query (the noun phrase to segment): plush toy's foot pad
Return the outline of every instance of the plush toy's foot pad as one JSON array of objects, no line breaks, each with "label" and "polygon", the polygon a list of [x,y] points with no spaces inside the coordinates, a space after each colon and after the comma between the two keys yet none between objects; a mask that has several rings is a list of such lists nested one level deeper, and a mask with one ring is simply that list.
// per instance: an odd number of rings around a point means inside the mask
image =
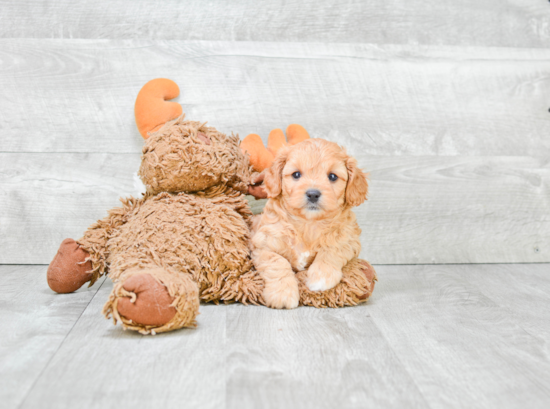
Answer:
[{"label": "plush toy's foot pad", "polygon": [[57,293],[70,293],[75,291],[87,282],[91,280],[92,276],[91,272],[92,268],[91,260],[85,261],[90,255],[85,251],[72,239],[65,239],[61,244],[59,250],[50,264],[47,271],[47,281],[50,288]]},{"label": "plush toy's foot pad", "polygon": [[119,320],[124,328],[138,331],[143,334],[154,334],[173,330],[185,327],[196,327],[196,317],[199,312],[200,303],[198,286],[193,280],[191,275],[156,266],[149,267],[138,267],[127,270],[119,276],[102,311],[108,319],[112,315],[115,325]]},{"label": "plush toy's foot pad", "polygon": [[377,279],[376,273],[373,267],[368,262],[363,260],[359,260],[361,272],[362,271],[366,277],[368,281],[368,285],[364,287],[365,291],[364,295],[360,296],[359,299],[364,300],[368,299],[372,294],[374,290],[375,283]]},{"label": "plush toy's foot pad", "polygon": [[127,292],[132,293],[133,297],[122,297],[118,299],[117,308],[120,315],[138,324],[149,326],[160,326],[169,322],[176,314],[176,309],[171,305],[175,299],[170,296],[167,287],[162,284],[149,274],[142,274],[129,277],[124,283],[123,287]]}]

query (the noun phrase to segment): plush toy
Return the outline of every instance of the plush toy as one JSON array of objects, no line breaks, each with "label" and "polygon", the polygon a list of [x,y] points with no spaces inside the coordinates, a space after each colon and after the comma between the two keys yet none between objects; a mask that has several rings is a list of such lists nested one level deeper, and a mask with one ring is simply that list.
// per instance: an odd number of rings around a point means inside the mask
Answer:
[{"label": "plush toy", "polygon": [[[228,136],[201,122],[185,120],[180,104],[167,101],[179,96],[179,87],[168,79],[156,79],[146,84],[139,93],[135,105],[136,124],[145,141],[139,175],[147,188],[143,198],[121,199],[122,206],[110,210],[108,216],[93,224],[78,241],[67,239],[63,241],[47,272],[48,285],[59,294],[73,292],[89,281],[91,285],[101,276],[107,274],[115,284],[103,310],[105,315],[121,322],[123,327],[148,335],[195,325],[200,302],[235,302],[262,304],[263,281],[253,268],[248,248],[249,230],[253,216],[245,194],[249,192],[261,198],[261,171],[269,165],[278,147],[285,143],[281,130],[270,136],[269,151],[264,149],[258,136],[248,136],[241,151],[238,136]],[[343,281],[334,288],[322,293],[313,293],[302,284],[301,304],[319,307],[353,305],[366,301],[374,288],[375,272],[369,264],[359,259],[345,266]],[[301,127],[295,126],[288,129],[290,144],[308,135]],[[243,151],[251,153],[252,167],[247,156]],[[249,186],[252,179],[257,184]]]}]

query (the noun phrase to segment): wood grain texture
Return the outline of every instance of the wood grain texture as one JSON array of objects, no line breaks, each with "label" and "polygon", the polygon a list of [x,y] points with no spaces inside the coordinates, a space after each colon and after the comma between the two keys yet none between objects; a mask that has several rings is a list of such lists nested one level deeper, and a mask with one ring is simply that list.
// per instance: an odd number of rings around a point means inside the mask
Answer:
[{"label": "wood grain texture", "polygon": [[111,154],[27,154],[0,154],[0,207],[2,211],[0,215],[0,263],[15,264],[49,264],[63,239],[69,237],[77,239],[81,237],[88,226],[95,221],[106,216],[109,209],[121,205],[117,198],[132,195],[139,197],[134,186],[136,174],[141,158],[136,154],[117,155]]},{"label": "wood grain texture", "polygon": [[87,306],[99,287],[90,289],[84,288],[72,294],[58,295],[49,289],[46,280],[46,266],[0,266],[0,319],[3,333],[0,340],[0,408],[17,408],[60,347]]},{"label": "wood grain texture", "polygon": [[224,356],[226,309],[213,305],[201,305],[200,329],[187,329],[155,336],[143,336],[135,332],[122,330],[120,326],[116,327],[102,316],[101,310],[112,288],[111,280],[106,280],[92,301],[23,402],[20,408],[39,408],[45,402],[53,408],[183,408],[222,408],[225,400]]},{"label": "wood grain texture", "polygon": [[417,386],[431,408],[459,407],[494,408],[546,408],[550,402],[550,357],[548,325],[544,325],[550,317],[548,312],[549,264],[535,265],[463,265],[441,266],[381,266],[377,269],[380,280],[371,303],[366,307],[377,327],[392,347],[402,364],[413,377]]},{"label": "wood grain texture", "polygon": [[[362,230],[362,256],[375,264],[447,263],[550,262],[550,163],[548,158],[514,157],[381,157],[362,154],[359,146],[352,145],[349,150],[355,153],[360,165],[371,174],[370,199],[355,210]],[[138,196],[139,189],[134,178],[139,165],[139,154],[84,154],[68,153],[48,154],[0,153],[0,230],[0,263],[49,263],[62,240],[67,237],[78,239],[92,222],[105,216],[109,209],[119,205],[118,197],[130,195]]]},{"label": "wood grain texture", "polygon": [[227,312],[227,356],[226,360],[227,408],[319,408],[354,408],[377,407],[392,408],[415,407],[429,407],[415,383],[414,376],[403,370],[399,358],[387,344],[368,312],[368,308],[325,309],[301,308],[289,311],[234,305]]},{"label": "wood grain texture", "polygon": [[132,39],[137,38],[187,40],[287,41],[395,44],[440,44],[509,47],[547,47],[550,40],[550,8],[545,0],[532,1],[524,0],[505,1],[495,0],[433,0],[387,1],[335,0],[215,1],[205,2],[198,0],[178,2],[116,0],[43,2],[38,0],[12,1],[0,1],[0,37]]},{"label": "wood grain texture", "polygon": [[476,271],[475,280],[480,291],[488,298],[506,310],[510,320],[521,325],[522,330],[535,338],[541,347],[543,346],[546,356],[550,356],[550,348],[547,343],[550,338],[550,309],[545,308],[549,294],[546,289],[550,284],[550,265],[546,264],[536,265],[532,267],[524,268],[524,265],[510,264],[500,266],[498,270],[503,277],[499,285],[494,285],[492,280],[486,276],[484,272],[492,270],[487,266],[473,266],[469,271]]},{"label": "wood grain texture", "polygon": [[550,156],[550,101],[550,49],[517,49],[404,45],[230,42],[1,39],[0,44],[0,63],[2,152],[140,152],[142,143],[133,120],[134,99],[143,84],[154,77],[168,77],[179,83],[182,93],[179,99],[190,119],[207,121],[221,131],[239,133],[242,137],[254,131],[266,139],[270,130],[299,122],[315,137],[329,138],[348,146],[360,146],[363,153],[374,155],[510,155]]},{"label": "wood grain texture", "polygon": [[372,157],[358,154],[357,158],[362,166],[371,173],[370,200],[356,211],[359,224],[363,230],[361,238],[364,258],[380,264],[452,263],[550,262],[550,158],[507,157]]},{"label": "wood grain texture", "polygon": [[[286,312],[244,305],[201,305],[198,329],[186,329],[156,336],[144,336],[115,327],[103,318],[100,311],[112,287],[109,280],[88,290],[68,296],[50,294],[47,298],[36,297],[38,289],[21,293],[30,275],[45,277],[45,266],[9,267],[10,290],[1,295],[18,314],[3,315],[10,318],[10,366],[0,372],[0,381],[5,385],[28,382],[25,378],[33,373],[36,380],[32,387],[16,389],[17,400],[2,401],[2,407],[109,408],[187,407],[224,408],[362,408],[366,407],[411,408],[546,408],[550,400],[550,357],[549,340],[550,264],[518,265],[459,265],[375,266],[379,279],[374,295],[367,304],[358,307],[319,310],[305,307]],[[18,351],[16,345],[42,346],[45,318],[61,320],[63,304],[67,323],[74,319],[70,313],[86,294],[94,296],[90,303],[42,371],[38,374],[30,363],[42,360],[43,349],[36,347]],[[33,309],[28,308],[31,295],[35,297]]]}]

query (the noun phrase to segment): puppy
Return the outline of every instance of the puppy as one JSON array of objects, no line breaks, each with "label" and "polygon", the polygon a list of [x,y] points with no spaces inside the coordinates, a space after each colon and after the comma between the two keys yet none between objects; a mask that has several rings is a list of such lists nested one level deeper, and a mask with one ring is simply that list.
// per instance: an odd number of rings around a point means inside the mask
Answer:
[{"label": "puppy", "polygon": [[352,259],[359,256],[361,248],[359,237],[361,232],[351,208],[365,202],[368,189],[366,174],[358,167],[355,159],[347,155],[346,151],[335,143],[320,139],[309,139],[292,146],[286,146],[280,149],[271,167],[264,172],[264,184],[268,199],[263,213],[254,218],[250,243],[253,263],[265,282],[263,297],[268,306],[274,308],[296,308],[299,303],[298,283],[294,272],[307,270],[307,286],[312,291],[323,291],[335,287],[342,279],[342,268]]}]

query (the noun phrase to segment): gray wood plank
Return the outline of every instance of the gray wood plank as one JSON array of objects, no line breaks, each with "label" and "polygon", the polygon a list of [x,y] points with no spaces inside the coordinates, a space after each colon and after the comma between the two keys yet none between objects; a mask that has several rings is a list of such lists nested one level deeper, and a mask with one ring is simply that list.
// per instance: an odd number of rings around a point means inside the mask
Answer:
[{"label": "gray wood plank", "polygon": [[415,383],[414,375],[405,371],[398,356],[394,354],[369,314],[369,308],[317,309],[303,307],[295,310],[285,311],[235,305],[228,309],[227,320],[227,359],[226,372],[227,408],[359,408],[372,407],[395,408],[420,408],[429,407]]},{"label": "gray wood plank", "polygon": [[14,1],[0,1],[0,37],[71,38],[138,38],[194,40],[349,42],[470,45],[506,47],[547,47],[550,40],[550,11],[546,1],[455,0],[363,1],[354,0],[226,1],[202,2],[198,0],[181,2],[141,1],[137,4],[129,0],[121,1],[40,1],[36,0]]},{"label": "gray wood plank", "polygon": [[531,265],[463,265],[415,266],[378,266],[379,280],[375,294],[367,307],[371,317],[419,388],[431,408],[459,407],[494,408],[546,408],[550,402],[550,351],[548,347],[548,309],[550,282],[547,264]]},{"label": "gray wood plank", "polygon": [[[113,285],[108,280],[103,283],[87,307],[34,382],[25,392],[24,400],[1,402],[6,408],[65,407],[100,408],[179,407],[254,407],[323,408],[338,407],[523,408],[546,408],[550,400],[550,357],[548,328],[550,292],[549,264],[518,264],[514,265],[459,265],[375,266],[379,277],[375,293],[366,305],[336,310],[320,310],[304,307],[289,312],[239,305],[202,305],[198,327],[155,336],[144,336],[115,327],[99,313]],[[41,337],[48,326],[19,314],[11,316],[9,336],[13,345],[27,345]],[[14,383],[29,372],[29,362],[41,359],[42,350],[28,348],[23,352],[13,349],[9,367],[1,373],[3,385],[12,378]],[[51,295],[52,303],[36,303],[43,317],[70,320],[70,311],[83,293],[70,296]],[[27,311],[31,295],[36,298],[37,291],[21,291],[21,279],[17,284],[2,290],[13,311]],[[44,267],[5,267],[12,268],[10,277],[22,277],[22,270],[45,277]],[[58,310],[62,299],[65,315]]]},{"label": "gray wood plank", "polygon": [[20,408],[41,408],[46,401],[51,408],[149,408],[153,407],[172,408],[219,408],[224,406],[225,395],[224,356],[226,309],[213,305],[201,305],[198,329],[189,329],[153,336],[146,336],[114,326],[103,317],[101,310],[112,288],[111,280],[106,280],[65,341],[35,384]]},{"label": "gray wood plank", "polygon": [[81,289],[75,293],[62,295],[56,294],[48,288],[46,281],[46,265],[24,266],[10,265],[12,266],[0,266],[0,317],[3,333],[0,340],[0,408],[13,408],[18,407],[64,341],[96,292],[98,287]]},{"label": "gray wood plank", "polygon": [[404,45],[232,42],[71,40],[1,39],[0,44],[0,100],[2,139],[1,152],[140,152],[142,143],[133,121],[133,104],[138,91],[146,81],[161,76],[173,78],[182,88],[181,103],[189,118],[206,121],[224,132],[237,132],[243,137],[252,131],[266,138],[270,130],[293,123],[303,124],[314,137],[330,138],[349,146],[360,146],[364,153],[375,155],[511,155],[550,156],[550,116],[547,96],[550,92],[550,49],[518,49]]},{"label": "gray wood plank", "polygon": [[550,262],[550,158],[506,157],[373,157],[357,154],[359,162],[370,174],[371,182],[370,199],[356,211],[362,231],[363,255],[369,260],[381,264],[543,262]]},{"label": "gray wood plank", "polygon": [[6,245],[0,251],[0,263],[9,264],[50,264],[62,240],[67,237],[80,238],[88,226],[95,221],[106,216],[109,209],[121,205],[117,198],[132,195],[139,197],[133,183],[141,160],[138,154],[117,155],[109,154],[27,154],[0,154],[0,184],[5,188],[0,191],[0,206],[3,210],[0,216],[0,247]]},{"label": "gray wood plank", "polygon": [[[544,352],[543,356],[550,357],[550,310],[547,306],[550,283],[550,265],[546,264],[533,265],[526,268],[522,265],[512,264],[498,266],[499,280],[491,279],[486,271],[492,269],[487,266],[471,266],[468,270],[475,274],[475,281],[479,291],[493,302],[505,310],[506,320],[520,327],[522,332],[533,337],[531,344],[535,344],[541,347]],[[540,352],[535,351],[526,345],[529,359],[537,360]],[[490,319],[486,315],[484,319]]]},{"label": "gray wood plank", "polygon": [[[350,151],[355,152],[361,166],[371,174],[370,200],[355,210],[362,232],[363,257],[377,264],[519,262],[550,262],[550,163],[547,158],[515,157],[381,157],[364,154],[359,146],[350,145]],[[6,153],[0,155],[0,217],[0,263],[49,263],[65,237],[79,238],[88,225],[107,214],[107,210],[119,204],[118,198],[139,192],[134,179],[139,165],[139,154],[84,154],[68,153],[46,154]]]}]

